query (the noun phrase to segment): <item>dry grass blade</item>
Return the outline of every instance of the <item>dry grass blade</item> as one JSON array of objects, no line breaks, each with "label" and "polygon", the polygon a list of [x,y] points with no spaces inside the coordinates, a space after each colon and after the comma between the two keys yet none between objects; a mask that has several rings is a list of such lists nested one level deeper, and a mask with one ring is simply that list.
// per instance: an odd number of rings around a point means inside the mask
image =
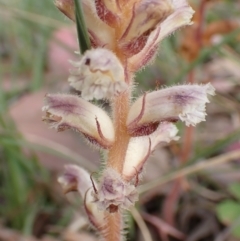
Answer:
[{"label": "dry grass blade", "polygon": [[184,240],[186,238],[184,234],[175,228],[170,225],[166,222],[155,216],[151,215],[147,213],[142,213],[144,219],[156,227],[160,236],[162,240],[166,241],[169,240],[168,237],[168,235],[172,235],[171,236],[176,238],[180,240]]},{"label": "dry grass blade", "polygon": [[216,157],[205,160],[207,161],[202,162],[189,166],[186,167],[166,175],[165,176],[153,181],[143,185],[139,188],[139,193],[143,193],[151,189],[171,181],[176,179],[177,178],[189,175],[215,166],[218,165],[240,158],[240,150],[236,150],[236,151],[229,152],[225,154],[220,155]]},{"label": "dry grass blade", "polygon": [[45,25],[49,27],[58,28],[66,26],[69,26],[69,24],[66,24],[60,21],[40,15],[35,13],[31,13],[28,11],[21,10],[19,9],[6,6],[0,4],[0,12],[1,16],[12,17],[14,17],[24,19],[29,21],[34,22],[39,25],[40,24]]},{"label": "dry grass blade", "polygon": [[146,224],[143,219],[139,212],[138,211],[134,206],[131,210],[131,213],[133,217],[138,225],[138,226],[142,233],[143,237],[145,241],[152,241],[152,238],[148,228],[147,228]]}]

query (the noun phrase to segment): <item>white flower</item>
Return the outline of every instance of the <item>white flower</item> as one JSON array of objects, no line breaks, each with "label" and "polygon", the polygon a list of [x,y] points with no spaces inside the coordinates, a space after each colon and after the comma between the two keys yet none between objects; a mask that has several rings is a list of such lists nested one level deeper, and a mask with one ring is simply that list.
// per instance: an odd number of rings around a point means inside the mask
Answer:
[{"label": "white flower", "polygon": [[90,142],[106,149],[110,147],[113,143],[115,138],[115,134],[113,124],[110,118],[105,111],[98,107],[77,96],[64,94],[48,94],[45,98],[45,106],[41,109],[47,112],[43,120],[50,124],[52,128],[56,128],[59,132],[68,129],[72,129],[77,131],[83,134]]},{"label": "white flower", "polygon": [[131,107],[128,116],[127,121],[127,125],[129,133],[133,136],[143,135],[139,132],[150,126],[155,126],[162,121],[169,121],[174,122],[179,119],[185,122],[187,126],[192,125],[194,126],[198,123],[205,120],[206,113],[205,110],[206,103],[210,102],[209,101],[207,95],[214,95],[214,87],[210,84],[204,85],[190,85],[176,86],[156,91],[146,94],[138,99]]},{"label": "white flower", "polygon": [[77,90],[82,91],[82,98],[88,100],[97,99],[110,98],[127,89],[127,85],[124,80],[124,69],[122,65],[114,53],[109,50],[101,48],[93,49],[86,52],[81,59],[80,62],[72,62],[76,69],[70,71],[71,75],[69,78],[70,85]]}]

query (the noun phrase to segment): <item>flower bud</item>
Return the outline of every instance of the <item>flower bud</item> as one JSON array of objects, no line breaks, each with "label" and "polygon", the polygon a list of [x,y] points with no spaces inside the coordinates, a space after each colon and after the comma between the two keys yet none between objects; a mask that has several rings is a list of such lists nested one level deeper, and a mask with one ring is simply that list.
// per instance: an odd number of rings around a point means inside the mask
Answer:
[{"label": "flower bud", "polygon": [[192,8],[188,4],[186,0],[172,0],[172,6],[173,12],[165,20],[160,22],[156,27],[150,34],[147,39],[147,41],[142,50],[138,53],[129,58],[128,63],[129,70],[135,72],[147,64],[153,59],[157,52],[158,47],[161,40],[162,40],[178,29],[184,26],[192,24],[191,19],[194,12]]},{"label": "flower bud", "polygon": [[127,86],[124,80],[124,69],[122,65],[114,53],[106,49],[99,48],[87,51],[82,58],[79,63],[73,63],[77,68],[71,71],[71,75],[69,79],[70,85],[77,90],[82,91],[82,97],[87,100],[96,99],[110,98],[122,91],[126,90]]},{"label": "flower bud", "polygon": [[144,128],[154,125],[163,121],[175,121],[180,120],[184,121],[187,126],[191,125],[194,126],[198,123],[205,120],[206,113],[205,110],[205,106],[209,101],[206,95],[214,95],[214,88],[210,83],[205,85],[189,85],[177,86],[164,89],[156,91],[146,94],[138,99],[131,107],[128,116],[127,121],[127,125],[128,131],[131,136],[139,136],[144,134]]},{"label": "flower bud", "polygon": [[104,172],[98,188],[98,192],[97,193],[93,193],[95,197],[97,205],[100,210],[107,210],[111,213],[113,212],[117,212],[119,208],[128,209],[138,200],[138,195],[135,186],[130,184],[124,181],[118,172],[111,168],[107,168]]},{"label": "flower bud", "polygon": [[84,198],[87,190],[92,187],[92,185],[89,173],[85,170],[76,165],[65,165],[65,171],[63,175],[58,178],[58,181],[62,186],[64,193],[67,193],[73,191],[78,191],[82,198]]},{"label": "flower bud", "polygon": [[86,212],[91,223],[98,231],[101,231],[105,221],[104,220],[104,212],[97,209],[97,206],[95,205],[93,196],[91,194],[92,190],[92,186],[93,184],[90,178],[90,174],[87,171],[80,167],[76,165],[66,165],[64,174],[58,178],[58,181],[62,186],[65,194],[66,193],[73,191],[78,191],[84,201],[84,204]]},{"label": "flower bud", "polygon": [[132,17],[130,20],[130,22],[122,36],[119,43],[121,48],[128,57],[129,57],[140,52],[146,43],[149,35],[155,28],[158,25],[163,21],[171,14],[173,10],[172,5],[170,0],[161,0],[163,1],[155,0],[144,0],[138,2],[134,4],[132,11]]},{"label": "flower bud", "polygon": [[100,108],[78,97],[73,95],[59,94],[48,94],[45,98],[45,106],[43,107],[43,111],[46,111],[46,115],[43,120],[51,124],[51,127],[56,128],[59,132],[68,129],[72,129],[82,133],[90,142],[99,146],[103,148],[109,148],[113,144],[114,140],[114,129],[113,124],[109,116]]},{"label": "flower bud", "polygon": [[123,171],[123,176],[126,181],[130,181],[133,177],[137,175],[142,171],[143,167],[143,166],[151,153],[156,147],[159,143],[165,144],[163,143],[168,143],[173,140],[177,140],[180,138],[176,135],[178,131],[175,125],[169,122],[163,122],[159,124],[159,126],[156,131],[154,131],[151,135],[138,137],[132,137],[130,140],[124,162]]}]

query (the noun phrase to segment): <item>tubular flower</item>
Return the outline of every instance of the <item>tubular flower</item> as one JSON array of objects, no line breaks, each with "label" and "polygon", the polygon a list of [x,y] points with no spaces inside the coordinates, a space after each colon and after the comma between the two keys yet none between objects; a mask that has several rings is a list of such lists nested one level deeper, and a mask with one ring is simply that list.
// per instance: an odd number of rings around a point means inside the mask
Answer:
[{"label": "tubular flower", "polygon": [[72,70],[71,73],[72,74],[69,79],[70,85],[77,90],[82,91],[81,96],[87,100],[98,99],[111,98],[126,89],[127,85],[124,80],[124,70],[122,65],[115,55],[110,51],[106,49],[99,49],[95,49],[87,51],[81,59],[80,62],[73,62],[73,65],[75,65],[76,69]]},{"label": "tubular flower", "polygon": [[56,128],[59,132],[67,129],[72,129],[82,133],[92,143],[104,148],[109,148],[113,143],[115,138],[113,124],[111,120],[107,114],[100,108],[76,96],[63,94],[48,94],[45,98],[45,105],[42,109],[47,112],[44,118],[43,116],[44,121],[51,124],[51,127]]},{"label": "tubular flower", "polygon": [[58,182],[61,184],[64,191],[66,193],[73,191],[77,191],[81,196],[83,200],[84,198],[85,210],[86,212],[92,225],[100,231],[103,227],[105,222],[104,221],[104,212],[101,211],[97,209],[96,204],[95,206],[93,202],[94,200],[92,194],[91,196],[92,185],[94,185],[93,180],[91,182],[90,175],[86,170],[75,165],[66,165],[65,167],[65,171],[62,176],[58,177]]},{"label": "tubular flower", "polygon": [[176,86],[156,91],[146,94],[138,99],[131,107],[128,116],[127,120],[127,124],[128,130],[130,135],[135,136],[139,136],[149,134],[155,130],[160,122],[165,121],[169,121],[174,122],[180,119],[185,122],[187,126],[191,125],[194,126],[198,123],[205,120],[206,113],[205,110],[206,103],[210,102],[209,101],[207,95],[214,95],[214,89],[210,83],[205,85],[190,85]]}]

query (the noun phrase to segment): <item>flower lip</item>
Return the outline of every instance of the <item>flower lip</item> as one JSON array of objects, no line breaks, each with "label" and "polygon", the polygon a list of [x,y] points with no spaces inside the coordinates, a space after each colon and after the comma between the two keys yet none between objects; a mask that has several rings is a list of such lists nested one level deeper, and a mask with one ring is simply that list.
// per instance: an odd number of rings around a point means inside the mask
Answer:
[{"label": "flower lip", "polygon": [[69,79],[70,85],[77,90],[81,91],[82,97],[87,100],[96,99],[107,99],[119,94],[121,92],[125,91],[128,87],[124,80],[125,75],[123,67],[119,60],[114,53],[109,50],[101,48],[98,48],[87,51],[79,62],[73,62],[73,64],[77,69],[71,70],[71,75]]}]

